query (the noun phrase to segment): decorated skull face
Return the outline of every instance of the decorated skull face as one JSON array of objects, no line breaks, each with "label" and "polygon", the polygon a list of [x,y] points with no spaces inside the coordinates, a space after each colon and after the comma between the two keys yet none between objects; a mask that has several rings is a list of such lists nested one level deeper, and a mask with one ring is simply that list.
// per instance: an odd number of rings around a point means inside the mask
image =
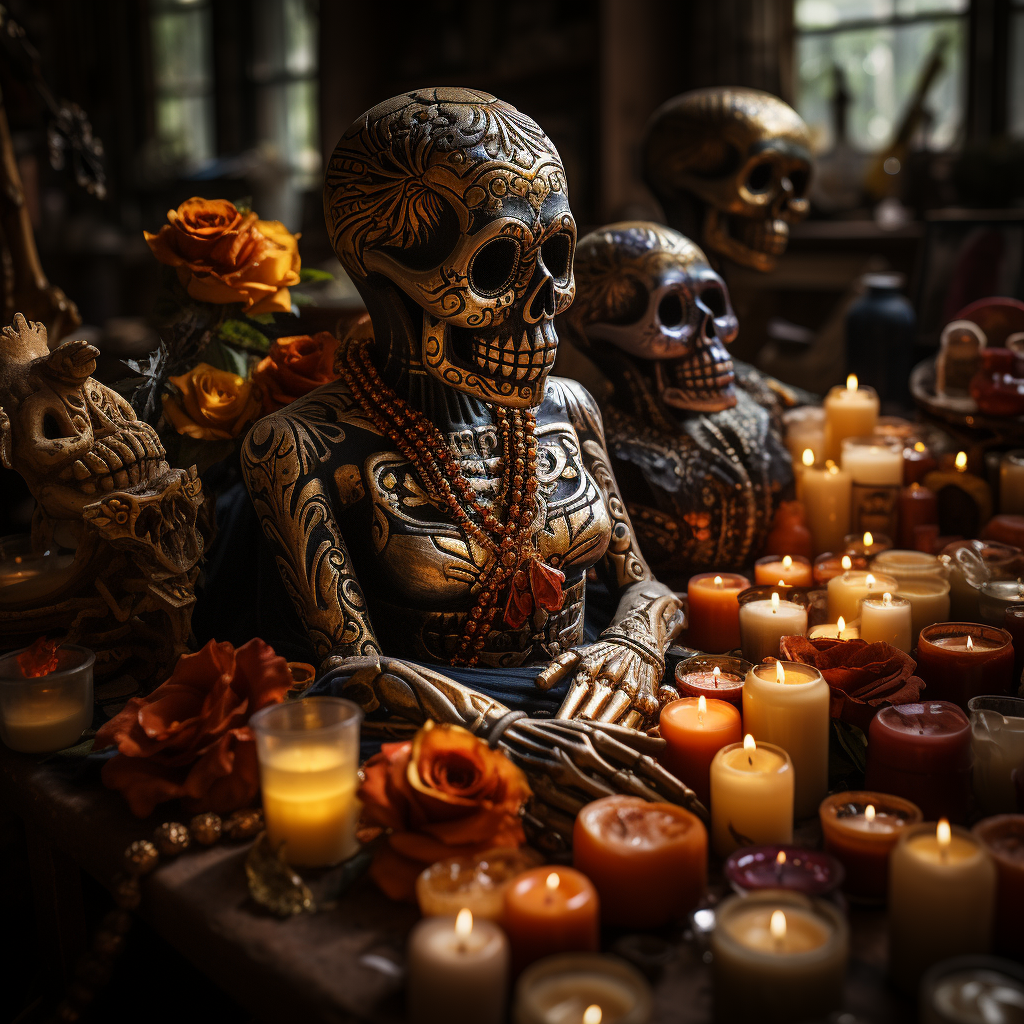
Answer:
[{"label": "decorated skull face", "polygon": [[581,239],[576,255],[577,299],[567,316],[577,338],[585,338],[595,359],[614,382],[618,377],[614,365],[624,352],[634,367],[647,376],[654,393],[668,406],[685,411],[717,412],[736,404],[733,365],[726,347],[736,338],[738,327],[725,284],[696,245],[675,231],[650,222],[622,222],[595,231]]},{"label": "decorated skull face", "polygon": [[[539,404],[558,346],[553,318],[569,306],[574,296],[573,259],[577,232],[568,204],[564,172],[556,150],[536,123],[513,107],[483,92],[439,87],[407,93],[380,104],[359,118],[338,143],[327,170],[324,198],[326,218],[336,252],[368,305],[377,339],[405,334],[411,351],[429,373],[452,388],[502,406],[525,408]],[[408,299],[398,310],[398,296]]]},{"label": "decorated skull face", "polygon": [[752,269],[770,271],[787,246],[790,226],[804,218],[810,209],[807,194],[812,170],[809,132],[805,123],[791,107],[773,95],[753,89],[718,87],[695,90],[672,99],[656,111],[648,125],[644,147],[644,170],[647,183],[661,202],[671,225],[699,237],[707,249]]}]

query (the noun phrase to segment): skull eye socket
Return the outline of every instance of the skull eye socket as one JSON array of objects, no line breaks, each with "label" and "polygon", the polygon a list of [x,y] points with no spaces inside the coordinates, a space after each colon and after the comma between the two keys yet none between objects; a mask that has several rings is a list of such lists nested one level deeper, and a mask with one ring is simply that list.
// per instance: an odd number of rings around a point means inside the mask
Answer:
[{"label": "skull eye socket", "polygon": [[58,420],[53,414],[48,412],[44,415],[42,423],[42,432],[44,437],[48,440],[55,440],[65,437],[65,432],[62,428]]},{"label": "skull eye socket", "polygon": [[808,172],[803,170],[793,170],[788,176],[793,189],[794,197],[799,198],[803,197],[806,192],[809,180]]},{"label": "skull eye socket", "polygon": [[541,247],[541,254],[544,265],[555,279],[561,283],[568,279],[571,266],[571,239],[566,233],[559,233],[546,240]]},{"label": "skull eye socket", "polygon": [[680,326],[684,319],[684,311],[682,303],[678,295],[673,292],[663,297],[659,303],[657,313],[662,326],[668,328],[675,328]]},{"label": "skull eye socket", "polygon": [[751,193],[763,193],[768,189],[772,181],[773,175],[773,169],[771,164],[767,162],[760,162],[751,169],[747,177],[746,186]]},{"label": "skull eye socket", "polygon": [[720,318],[726,314],[726,304],[724,295],[721,289],[716,286],[712,286],[701,292],[701,300],[707,307],[715,318]]},{"label": "skull eye socket", "polygon": [[474,291],[479,294],[492,296],[500,294],[511,287],[520,261],[520,246],[516,240],[505,235],[493,239],[484,245],[474,254],[468,270],[469,282]]}]

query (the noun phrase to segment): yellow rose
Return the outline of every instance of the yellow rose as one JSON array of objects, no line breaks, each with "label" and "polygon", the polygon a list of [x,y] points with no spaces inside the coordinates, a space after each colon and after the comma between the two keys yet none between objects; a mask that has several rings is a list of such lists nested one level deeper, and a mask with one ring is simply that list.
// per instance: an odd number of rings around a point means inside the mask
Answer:
[{"label": "yellow rose", "polygon": [[298,283],[301,264],[297,246],[299,235],[292,235],[279,221],[260,221],[254,213],[242,214],[231,202],[194,197],[167,213],[169,223],[156,234],[144,232],[145,239],[158,260],[177,269],[179,280],[193,299],[214,304],[243,303],[247,314],[287,312],[291,309],[289,287]]},{"label": "yellow rose", "polygon": [[180,395],[163,395],[164,414],[178,432],[200,440],[231,439],[240,435],[261,412],[260,398],[252,383],[233,373],[202,363],[184,375],[168,378],[180,390]]}]

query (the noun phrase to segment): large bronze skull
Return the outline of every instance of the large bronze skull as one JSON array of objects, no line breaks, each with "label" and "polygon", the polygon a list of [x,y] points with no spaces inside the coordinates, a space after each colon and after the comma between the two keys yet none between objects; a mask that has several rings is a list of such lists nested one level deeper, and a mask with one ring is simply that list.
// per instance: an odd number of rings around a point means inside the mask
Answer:
[{"label": "large bronze skull", "polygon": [[808,189],[812,170],[809,128],[787,103],[768,93],[748,88],[715,87],[690,91],[667,102],[655,112],[648,125],[643,150],[644,175],[674,228],[701,238],[705,248],[736,263],[764,272],[772,270],[788,244],[790,225],[802,220],[809,212]]},{"label": "large bronze skull", "polygon": [[438,87],[404,94],[373,107],[339,140],[326,174],[325,215],[335,248],[365,301],[376,326],[390,320],[390,329],[418,339],[420,351],[416,355],[428,373],[459,391],[505,407],[528,408],[540,403],[558,346],[553,317],[568,307],[574,297],[573,262],[576,232],[568,201],[564,172],[555,148],[535,121],[485,92]]}]

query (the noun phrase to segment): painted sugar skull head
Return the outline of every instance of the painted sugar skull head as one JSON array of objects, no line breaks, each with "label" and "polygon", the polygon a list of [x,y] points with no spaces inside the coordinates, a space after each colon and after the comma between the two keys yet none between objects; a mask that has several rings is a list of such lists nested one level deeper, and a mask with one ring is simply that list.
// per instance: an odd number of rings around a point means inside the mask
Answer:
[{"label": "painted sugar skull head", "polygon": [[646,182],[661,202],[671,225],[701,238],[707,250],[753,269],[769,272],[788,244],[790,225],[802,220],[809,212],[808,189],[812,170],[809,129],[794,109],[773,95],[754,89],[717,87],[695,90],[668,101],[652,117],[646,132],[643,157]]},{"label": "painted sugar skull head", "polygon": [[596,360],[614,381],[616,375],[615,362],[625,354],[665,405],[684,411],[714,412],[729,408],[736,403],[733,364],[726,348],[738,334],[738,326],[723,279],[710,267],[702,250],[676,231],[650,222],[622,222],[595,231],[581,239],[576,255],[577,299],[569,314],[577,337],[585,337]]},{"label": "painted sugar skull head", "polygon": [[377,338],[396,329],[391,318],[397,290],[415,322],[405,326],[411,351],[429,373],[452,388],[498,405],[525,408],[540,403],[558,344],[553,318],[568,307],[574,296],[573,259],[577,232],[569,208],[563,167],[554,146],[532,119],[486,93],[454,87],[412,91],[378,105],[359,118],[338,143],[327,170],[324,198],[326,218],[336,252],[366,301]]}]

